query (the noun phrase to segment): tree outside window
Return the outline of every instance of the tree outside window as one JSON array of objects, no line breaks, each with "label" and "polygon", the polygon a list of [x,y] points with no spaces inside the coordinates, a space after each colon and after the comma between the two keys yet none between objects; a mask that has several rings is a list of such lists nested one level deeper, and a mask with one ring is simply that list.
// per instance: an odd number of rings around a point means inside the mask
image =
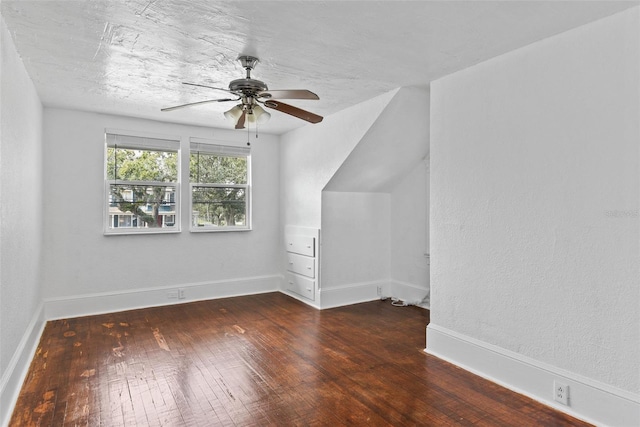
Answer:
[{"label": "tree outside window", "polygon": [[250,159],[249,150],[241,147],[225,146],[214,144],[198,142],[193,138],[191,142],[190,169],[191,195],[191,221],[192,231],[219,231],[246,230],[250,229]]},{"label": "tree outside window", "polygon": [[108,133],[106,152],[106,177],[108,193],[108,211],[106,229],[107,233],[153,232],[177,230],[179,224],[175,221],[179,211],[177,202],[179,153],[179,141],[121,135]]}]

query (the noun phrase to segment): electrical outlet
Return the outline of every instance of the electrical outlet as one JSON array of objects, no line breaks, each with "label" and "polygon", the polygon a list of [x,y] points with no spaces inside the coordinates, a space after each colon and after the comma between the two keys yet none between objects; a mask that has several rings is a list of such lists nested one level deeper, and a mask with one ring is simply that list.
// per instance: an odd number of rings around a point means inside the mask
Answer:
[{"label": "electrical outlet", "polygon": [[172,291],[167,291],[167,293],[166,295],[168,299],[177,299],[178,297],[178,291],[176,290],[170,290]]},{"label": "electrical outlet", "polygon": [[377,286],[377,296],[382,296],[382,288],[381,286]]},{"label": "electrical outlet", "polygon": [[181,299],[185,299],[185,292],[184,288],[179,288],[178,291],[178,298]]},{"label": "electrical outlet", "polygon": [[561,383],[557,381],[554,381],[554,400],[564,405],[569,406],[569,386],[565,384]]}]

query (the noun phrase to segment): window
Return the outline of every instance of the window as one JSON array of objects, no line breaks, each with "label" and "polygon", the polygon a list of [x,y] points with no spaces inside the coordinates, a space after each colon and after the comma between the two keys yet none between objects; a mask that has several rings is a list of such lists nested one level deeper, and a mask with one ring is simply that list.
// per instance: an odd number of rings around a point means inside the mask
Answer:
[{"label": "window", "polygon": [[191,138],[190,150],[191,231],[218,231],[249,230],[251,226],[250,199],[250,152],[248,148],[212,144],[200,139]]},{"label": "window", "polygon": [[106,132],[106,149],[105,186],[107,198],[105,234],[118,234],[151,233],[179,231],[179,140],[144,137]]}]

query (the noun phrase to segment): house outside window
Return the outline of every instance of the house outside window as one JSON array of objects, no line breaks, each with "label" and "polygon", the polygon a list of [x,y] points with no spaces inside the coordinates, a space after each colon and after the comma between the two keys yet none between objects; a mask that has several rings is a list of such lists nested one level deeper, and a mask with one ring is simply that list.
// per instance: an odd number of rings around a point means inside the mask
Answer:
[{"label": "house outside window", "polygon": [[126,234],[179,232],[179,161],[180,143],[179,138],[172,139],[159,137],[152,137],[115,131],[106,131],[105,174],[106,207],[105,234]]},{"label": "house outside window", "polygon": [[222,145],[198,138],[190,138],[190,181],[191,203],[191,231],[195,232],[210,231],[242,231],[251,229],[251,187],[250,148]]}]

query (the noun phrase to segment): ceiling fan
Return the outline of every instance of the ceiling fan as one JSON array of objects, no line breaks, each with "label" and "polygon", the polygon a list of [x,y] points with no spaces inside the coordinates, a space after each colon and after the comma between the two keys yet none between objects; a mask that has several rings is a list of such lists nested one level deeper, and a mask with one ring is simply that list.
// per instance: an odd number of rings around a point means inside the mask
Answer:
[{"label": "ceiling fan", "polygon": [[185,107],[216,102],[228,102],[241,101],[223,114],[227,119],[234,120],[236,129],[244,129],[246,124],[255,123],[264,123],[269,120],[270,114],[261,107],[261,105],[312,123],[318,123],[322,121],[323,117],[277,100],[280,99],[295,99],[316,100],[320,98],[314,93],[307,90],[269,90],[266,84],[260,80],[252,79],[250,74],[260,60],[256,57],[245,55],[237,57],[246,72],[246,77],[231,81],[227,89],[192,83],[182,82],[186,85],[208,88],[228,92],[237,98],[211,99],[164,108],[160,111],[171,111]]}]

